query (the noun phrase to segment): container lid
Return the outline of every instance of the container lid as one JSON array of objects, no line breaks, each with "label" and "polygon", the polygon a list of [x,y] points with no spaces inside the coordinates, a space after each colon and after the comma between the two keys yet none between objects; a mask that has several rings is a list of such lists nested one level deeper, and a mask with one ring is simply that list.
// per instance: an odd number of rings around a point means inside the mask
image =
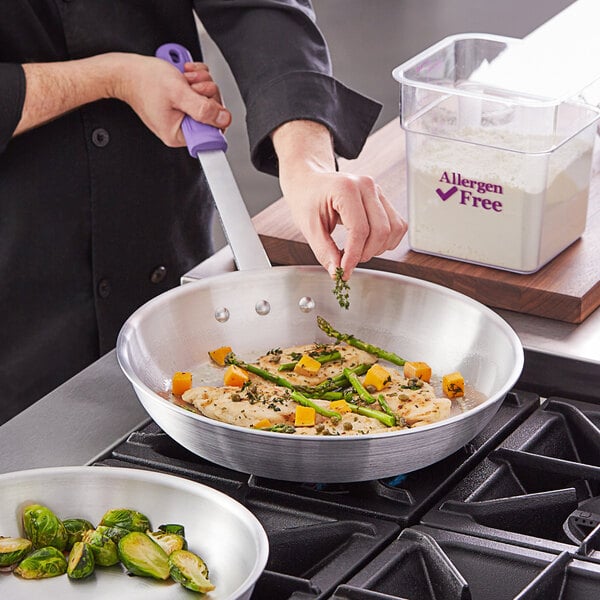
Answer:
[{"label": "container lid", "polygon": [[447,37],[393,70],[393,76],[402,85],[401,122],[404,129],[420,133],[531,154],[549,153],[600,119],[600,69],[579,69],[578,77],[548,77],[539,66],[540,50],[547,45],[502,36],[479,34],[461,34]]},{"label": "container lid", "polygon": [[[564,54],[568,52],[563,45],[555,44],[551,47],[545,37],[535,36],[523,39],[487,34],[472,33],[449,36],[392,70],[393,77],[401,83],[443,91],[475,96],[496,96],[510,101],[529,105],[550,106],[574,99],[596,108],[600,102],[600,62],[586,61],[585,68],[574,58],[577,68],[569,69]],[[478,84],[486,91],[475,91],[467,86],[458,88],[456,82],[447,78],[436,78],[431,76],[431,59],[461,42],[498,44],[498,54],[491,60],[485,60],[469,75],[469,83]],[[550,47],[559,48],[563,55],[559,66],[553,67],[557,62],[549,51]]]}]

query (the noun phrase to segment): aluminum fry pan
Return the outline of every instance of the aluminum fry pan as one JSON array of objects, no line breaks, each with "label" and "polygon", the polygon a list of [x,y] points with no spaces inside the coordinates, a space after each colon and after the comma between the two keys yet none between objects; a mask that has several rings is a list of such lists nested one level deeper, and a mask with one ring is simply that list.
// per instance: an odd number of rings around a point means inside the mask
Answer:
[{"label": "aluminum fry pan", "polygon": [[[247,270],[212,277],[171,290],[145,304],[130,317],[119,334],[116,357],[146,411],[166,433],[183,446],[207,460],[238,471],[276,479],[311,482],[345,482],[370,480],[414,471],[445,458],[471,440],[493,417],[504,397],[518,379],[523,366],[523,348],[516,334],[504,320],[484,305],[445,287],[395,274],[359,269],[352,275],[350,310],[341,309],[332,293],[332,281],[321,267],[302,266]],[[225,424],[194,413],[165,399],[174,371],[194,370],[208,360],[207,351],[223,345],[231,346],[238,356],[249,360],[272,348],[329,340],[317,327],[316,316],[321,314],[338,329],[399,354],[407,360],[425,360],[439,376],[459,369],[469,385],[488,398],[472,409],[435,424],[402,431],[355,436],[305,436],[271,433]]]},{"label": "aluminum fry pan", "polygon": [[[207,600],[248,600],[266,564],[268,552],[268,542],[264,530],[256,518],[243,506],[224,494],[206,486],[176,476],[130,468],[100,467],[59,467],[27,470],[0,475],[0,536],[23,536],[20,526],[21,511],[26,504],[37,503],[48,506],[60,518],[82,517],[96,525],[106,511],[112,508],[132,508],[144,513],[155,530],[163,523],[179,523],[184,525],[189,549],[201,555],[209,568],[211,580],[217,588],[206,596]],[[191,598],[195,595],[173,581],[158,581],[143,577],[129,577],[120,564],[109,568],[98,567],[90,578],[77,581],[69,580],[66,575],[42,580],[25,580],[12,573],[0,573],[1,597],[13,600],[37,598],[72,598],[141,600]]]}]

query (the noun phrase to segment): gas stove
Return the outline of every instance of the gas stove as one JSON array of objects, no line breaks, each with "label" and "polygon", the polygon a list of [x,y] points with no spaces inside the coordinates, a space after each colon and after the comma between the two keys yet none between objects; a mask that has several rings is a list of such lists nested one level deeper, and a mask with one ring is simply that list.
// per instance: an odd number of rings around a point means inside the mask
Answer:
[{"label": "gas stove", "polygon": [[244,474],[210,463],[182,448],[152,422],[135,432],[95,464],[136,467],[176,474],[221,490],[246,506],[263,524],[270,542],[270,560],[254,591],[253,600],[396,600],[533,600],[583,600],[600,599],[600,402],[554,397],[543,399],[532,391],[515,390],[508,394],[494,418],[469,444],[442,461],[424,469],[383,480],[345,484],[321,482],[288,483]]}]

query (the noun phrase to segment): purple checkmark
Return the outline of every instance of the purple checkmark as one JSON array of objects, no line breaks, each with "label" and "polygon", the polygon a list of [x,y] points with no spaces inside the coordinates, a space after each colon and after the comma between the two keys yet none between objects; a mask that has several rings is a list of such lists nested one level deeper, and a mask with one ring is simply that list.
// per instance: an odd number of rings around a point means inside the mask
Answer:
[{"label": "purple checkmark", "polygon": [[457,187],[453,185],[453,187],[448,190],[448,191],[444,192],[439,188],[436,189],[436,192],[440,198],[444,201],[445,201],[457,191]]}]

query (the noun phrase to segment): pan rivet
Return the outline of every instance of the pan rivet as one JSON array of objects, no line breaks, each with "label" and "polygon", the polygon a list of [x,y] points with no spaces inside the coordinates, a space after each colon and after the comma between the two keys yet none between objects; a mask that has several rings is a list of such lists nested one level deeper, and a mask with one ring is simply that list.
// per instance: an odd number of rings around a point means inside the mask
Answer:
[{"label": "pan rivet", "polygon": [[269,302],[265,300],[261,300],[256,303],[255,307],[256,313],[263,316],[269,314],[269,313],[271,309],[270,304]]},{"label": "pan rivet", "polygon": [[316,304],[314,300],[310,297],[305,296],[300,299],[299,303],[299,307],[301,311],[306,313],[310,312],[315,308]]},{"label": "pan rivet", "polygon": [[217,321],[222,323],[227,321],[230,317],[230,313],[228,309],[224,307],[217,309],[214,314],[215,314],[215,318]]}]

